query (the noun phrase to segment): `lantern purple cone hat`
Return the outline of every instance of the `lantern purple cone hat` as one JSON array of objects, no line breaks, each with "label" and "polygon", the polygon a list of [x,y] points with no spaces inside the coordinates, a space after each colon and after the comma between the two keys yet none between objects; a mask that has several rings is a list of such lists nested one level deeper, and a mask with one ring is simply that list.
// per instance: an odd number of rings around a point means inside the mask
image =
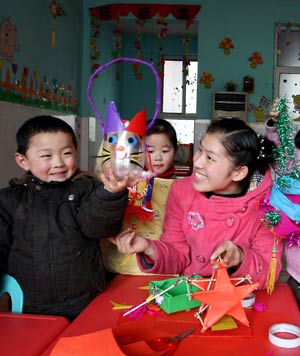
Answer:
[{"label": "lantern purple cone hat", "polygon": [[112,100],[108,105],[106,113],[106,120],[105,124],[103,128],[103,134],[107,134],[109,132],[120,132],[124,131],[125,127],[123,122],[122,121],[119,113],[117,110],[115,103]]}]

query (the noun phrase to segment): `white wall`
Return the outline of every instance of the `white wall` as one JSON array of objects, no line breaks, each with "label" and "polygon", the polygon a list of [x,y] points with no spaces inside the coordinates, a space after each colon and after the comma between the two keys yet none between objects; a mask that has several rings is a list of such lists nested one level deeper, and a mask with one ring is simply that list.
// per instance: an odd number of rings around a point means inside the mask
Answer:
[{"label": "white wall", "polygon": [[[73,115],[63,116],[61,112],[57,112],[34,107],[27,106],[8,102],[0,101],[0,188],[8,185],[8,181],[13,177],[17,177],[21,175],[22,171],[15,162],[14,156],[16,149],[16,143],[15,136],[18,129],[27,119],[39,115],[51,115],[60,117],[69,123],[75,130],[78,138],[81,138],[77,131],[77,121]],[[79,140],[79,153],[81,150],[81,140]],[[80,162],[84,159],[80,157]]]}]

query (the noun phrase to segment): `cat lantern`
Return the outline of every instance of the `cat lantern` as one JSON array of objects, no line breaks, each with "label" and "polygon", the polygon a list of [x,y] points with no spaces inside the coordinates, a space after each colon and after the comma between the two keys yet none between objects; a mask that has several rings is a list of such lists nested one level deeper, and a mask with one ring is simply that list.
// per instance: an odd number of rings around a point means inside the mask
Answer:
[{"label": "cat lantern", "polygon": [[[127,176],[131,178],[140,178],[144,170],[145,156],[145,141],[146,131],[151,128],[158,115],[161,103],[160,92],[160,78],[155,68],[148,62],[139,59],[129,58],[117,58],[99,67],[91,76],[89,80],[87,94],[88,100],[96,115],[102,128],[103,139],[101,143],[97,157],[97,173],[105,172],[106,163],[109,162],[115,175],[120,178]],[[156,107],[153,117],[147,125],[146,110],[144,109],[139,112],[129,121],[123,121],[114,102],[111,101],[108,105],[106,115],[106,120],[104,121],[97,109],[91,97],[91,89],[94,78],[103,70],[109,66],[120,61],[136,62],[150,67],[156,78],[157,92]]]}]

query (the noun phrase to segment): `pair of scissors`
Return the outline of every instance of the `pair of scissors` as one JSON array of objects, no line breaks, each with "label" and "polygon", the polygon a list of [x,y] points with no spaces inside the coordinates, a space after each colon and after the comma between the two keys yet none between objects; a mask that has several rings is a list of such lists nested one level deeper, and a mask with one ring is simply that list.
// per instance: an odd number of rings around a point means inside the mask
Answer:
[{"label": "pair of scissors", "polygon": [[197,329],[191,329],[177,335],[173,337],[166,337],[156,338],[146,341],[146,343],[152,350],[156,352],[160,352],[165,351],[161,356],[169,356],[173,354],[177,348],[181,340],[185,338],[194,332]]}]

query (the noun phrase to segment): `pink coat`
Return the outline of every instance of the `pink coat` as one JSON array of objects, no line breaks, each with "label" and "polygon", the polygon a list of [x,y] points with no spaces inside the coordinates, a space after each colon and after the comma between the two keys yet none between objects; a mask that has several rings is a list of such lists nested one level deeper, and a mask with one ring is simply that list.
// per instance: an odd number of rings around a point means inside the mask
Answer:
[{"label": "pink coat", "polygon": [[[248,192],[244,197],[228,198],[213,195],[208,199],[205,194],[195,191],[192,186],[193,176],[178,180],[173,183],[167,202],[167,211],[164,223],[164,231],[159,241],[151,241],[154,247],[157,258],[154,265],[151,269],[144,269],[141,262],[141,255],[138,256],[139,267],[145,272],[162,274],[173,273],[188,275],[195,273],[209,277],[212,273],[212,266],[210,260],[211,253],[226,240],[231,240],[242,248],[244,252],[244,260],[232,277],[240,277],[249,273],[254,282],[260,282],[260,290],[265,288],[272,252],[274,240],[272,232],[262,221],[258,207],[259,201],[273,185],[269,169],[263,180],[257,188]],[[283,247],[280,240],[278,247],[277,272],[277,278],[281,268],[281,259]]]}]

